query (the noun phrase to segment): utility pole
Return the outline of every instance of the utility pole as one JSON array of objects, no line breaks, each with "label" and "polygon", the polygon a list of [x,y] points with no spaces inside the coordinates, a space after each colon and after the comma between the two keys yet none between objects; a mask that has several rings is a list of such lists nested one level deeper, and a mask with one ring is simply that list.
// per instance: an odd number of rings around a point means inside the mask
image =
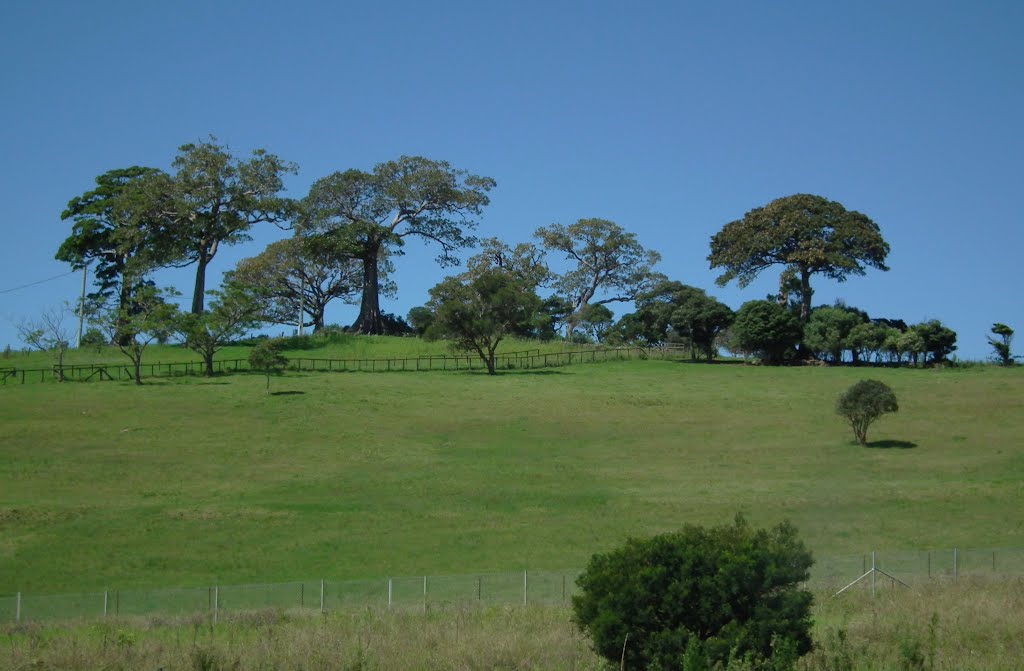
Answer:
[{"label": "utility pole", "polygon": [[304,301],[305,287],[304,274],[300,280],[299,306],[298,327],[298,335],[303,336],[304,308]]}]

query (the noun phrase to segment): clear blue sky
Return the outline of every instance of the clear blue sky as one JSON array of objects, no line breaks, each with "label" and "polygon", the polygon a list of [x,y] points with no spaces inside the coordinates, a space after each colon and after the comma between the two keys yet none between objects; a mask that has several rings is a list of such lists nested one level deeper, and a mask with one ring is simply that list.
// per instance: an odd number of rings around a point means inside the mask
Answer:
[{"label": "clear blue sky", "polygon": [[[69,271],[52,257],[71,227],[58,216],[69,199],[89,189],[96,174],[136,164],[167,169],[179,145],[214,134],[240,154],[262,147],[300,165],[300,173],[288,181],[289,196],[302,197],[313,181],[338,169],[362,168],[409,153],[443,160],[498,181],[477,233],[520,243],[539,226],[593,216],[614,220],[663,256],[662,273],[707,290],[733,307],[775,290],[777,271],[748,288],[716,287],[706,259],[709,239],[722,225],[777,197],[798,193],[820,194],[873,217],[891,246],[889,273],[874,271],[841,284],[816,277],[815,305],[842,298],[874,315],[914,321],[937,317],[959,333],[960,358],[985,359],[990,353],[984,338],[994,320],[1024,331],[1021,273],[1024,234],[1018,211],[1024,152],[1024,4],[1017,2],[640,2],[377,2],[5,2],[0,10],[0,179],[6,204],[0,283],[0,346],[21,347],[13,324],[78,296],[79,278],[73,275],[14,291],[10,289]],[[432,264],[436,251],[413,241],[398,262],[399,296],[382,308],[404,316],[446,272]],[[212,285],[239,260],[286,234],[269,226],[254,232],[254,242],[222,250],[209,269]],[[160,272],[157,281],[191,293],[191,271]],[[328,312],[328,322],[351,323],[357,310],[341,305]]]}]

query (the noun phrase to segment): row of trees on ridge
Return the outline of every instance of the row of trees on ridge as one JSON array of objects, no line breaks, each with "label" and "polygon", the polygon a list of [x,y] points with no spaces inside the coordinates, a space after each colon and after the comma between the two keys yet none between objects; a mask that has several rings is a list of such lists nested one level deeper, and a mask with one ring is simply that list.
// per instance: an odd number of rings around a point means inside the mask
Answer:
[{"label": "row of trees on ridge", "polygon": [[[910,326],[898,319],[870,319],[864,311],[842,305],[812,308],[811,276],[822,275],[840,282],[871,267],[884,271],[888,247],[873,220],[819,196],[801,194],[777,199],[724,226],[711,240],[709,264],[720,271],[719,286],[734,280],[744,287],[769,267],[781,267],[778,294],[733,310],[699,288],[672,281],[654,269],[661,257],[613,221],[595,218],[537,228],[530,242],[509,243],[493,238],[480,241],[471,236],[496,181],[428,158],[403,156],[365,171],[348,169],[317,180],[303,199],[284,198],[283,179],[298,168],[261,149],[241,159],[214,138],[181,146],[169,173],[144,166],[113,170],[97,177],[95,188],[71,200],[62,216],[73,228],[55,256],[76,268],[91,267],[95,281],[88,305],[137,366],[146,342],[175,333],[204,357],[209,372],[217,349],[263,322],[324,329],[326,307],[334,300],[361,305],[352,332],[377,335],[411,328],[428,337],[445,338],[479,354],[492,368],[498,342],[509,336],[651,344],[676,342],[688,344],[694,357],[712,359],[721,348],[775,364],[809,356],[833,363],[941,361],[955,349],[956,334],[936,320]],[[408,322],[380,310],[380,295],[393,296],[398,290],[390,276],[412,237],[435,245],[441,266],[457,265],[459,250],[480,246],[465,268],[430,290],[427,304],[408,313]],[[227,273],[219,291],[207,292],[206,269],[222,245],[242,243],[255,225],[273,224],[290,233]],[[195,264],[196,274],[189,314],[177,314],[151,279],[155,269]],[[608,304],[633,302],[637,309],[615,321]],[[558,257],[565,272],[554,272],[548,260]],[[1009,354],[1009,332],[1002,340]]]}]

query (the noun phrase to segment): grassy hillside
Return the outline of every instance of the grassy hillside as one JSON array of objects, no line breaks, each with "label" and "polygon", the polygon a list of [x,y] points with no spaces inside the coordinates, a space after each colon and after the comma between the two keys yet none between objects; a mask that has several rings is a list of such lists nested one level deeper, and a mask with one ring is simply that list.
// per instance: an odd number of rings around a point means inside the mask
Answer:
[{"label": "grassy hillside", "polygon": [[[161,379],[139,388],[124,382],[0,386],[0,594],[244,582],[580,567],[593,552],[619,544],[626,536],[670,530],[685,522],[720,523],[742,510],[758,525],[792,519],[819,556],[890,548],[1023,546],[1024,530],[1017,516],[1024,479],[1024,374],[1017,369],[918,370],[786,369],[648,361],[610,363],[511,373],[289,374],[272,382],[277,395],[266,396],[261,375]],[[882,379],[896,390],[902,411],[874,425],[868,437],[882,447],[860,448],[832,409],[835,396],[865,374]]]}]

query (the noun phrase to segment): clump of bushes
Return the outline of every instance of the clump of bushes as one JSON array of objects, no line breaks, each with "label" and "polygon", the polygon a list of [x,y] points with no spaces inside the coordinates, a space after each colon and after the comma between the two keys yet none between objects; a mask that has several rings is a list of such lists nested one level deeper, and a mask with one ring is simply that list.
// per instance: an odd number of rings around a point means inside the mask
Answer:
[{"label": "clump of bushes", "polygon": [[577,582],[581,593],[573,598],[574,619],[580,629],[591,638],[595,651],[617,666],[633,669],[705,669],[739,662],[747,668],[778,669],[791,668],[798,656],[811,650],[811,594],[800,586],[808,577],[813,558],[788,522],[768,530],[753,528],[739,515],[734,524],[709,528],[687,525],[680,531],[644,539],[632,539],[618,549],[593,556]]}]

